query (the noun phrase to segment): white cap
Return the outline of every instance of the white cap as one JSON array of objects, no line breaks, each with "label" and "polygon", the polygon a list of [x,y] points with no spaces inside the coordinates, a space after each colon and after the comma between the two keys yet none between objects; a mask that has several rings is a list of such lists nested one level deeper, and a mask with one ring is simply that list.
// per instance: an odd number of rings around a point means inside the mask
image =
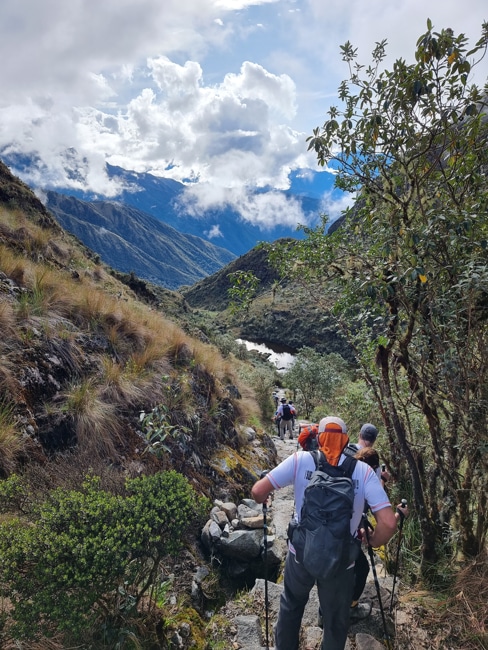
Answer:
[{"label": "white cap", "polygon": [[328,416],[320,419],[318,431],[320,433],[325,431],[328,424],[333,424],[338,425],[341,429],[342,433],[347,433],[347,427],[344,421],[340,418],[332,416]]}]

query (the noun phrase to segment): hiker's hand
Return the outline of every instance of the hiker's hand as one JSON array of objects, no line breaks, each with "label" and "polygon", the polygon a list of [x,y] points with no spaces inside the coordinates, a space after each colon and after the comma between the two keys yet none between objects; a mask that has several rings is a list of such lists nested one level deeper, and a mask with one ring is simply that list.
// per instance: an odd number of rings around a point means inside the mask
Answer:
[{"label": "hiker's hand", "polygon": [[[358,537],[360,538],[361,542],[367,544],[369,539],[369,537],[374,530],[374,527],[365,515],[363,515],[361,525],[358,531]],[[365,529],[367,525],[367,530]]]},{"label": "hiker's hand", "polygon": [[386,484],[391,478],[391,476],[389,472],[386,469],[381,471],[381,480]]},{"label": "hiker's hand", "polygon": [[395,516],[399,521],[404,519],[404,518],[408,517],[409,513],[409,509],[407,503],[407,502],[404,498],[401,503],[397,505],[396,510]]},{"label": "hiker's hand", "polygon": [[251,490],[251,494],[252,498],[257,502],[255,503],[263,504],[267,503],[269,496],[273,491],[273,487],[271,482],[267,476],[270,470],[264,470],[260,473],[260,477],[257,481],[253,486]]}]

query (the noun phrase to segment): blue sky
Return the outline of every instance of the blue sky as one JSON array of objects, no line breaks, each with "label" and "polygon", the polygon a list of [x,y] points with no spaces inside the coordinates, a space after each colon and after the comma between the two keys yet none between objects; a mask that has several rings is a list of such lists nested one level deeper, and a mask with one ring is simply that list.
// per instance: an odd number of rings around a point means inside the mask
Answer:
[{"label": "blue sky", "polygon": [[[246,0],[13,0],[0,3],[0,151],[18,151],[37,156],[41,163],[24,179],[32,184],[83,188],[108,195],[118,192],[104,173],[105,161],[140,172],[150,172],[180,180],[191,179],[192,204],[203,210],[231,203],[247,219],[264,227],[283,216],[282,198],[272,193],[251,194],[255,187],[288,188],[291,169],[317,170],[315,156],[307,153],[305,140],[314,127],[323,123],[328,106],[336,102],[336,91],[347,70],[340,58],[339,46],[349,39],[359,50],[360,60],[366,64],[376,41],[388,39],[388,63],[401,56],[412,62],[416,38],[425,31],[428,17],[437,29],[452,27],[456,33],[464,32],[472,44],[480,37],[482,21],[488,19],[485,0],[470,0],[465,4],[415,0]],[[325,193],[326,209],[334,216],[344,207],[344,197]],[[290,223],[303,221],[302,216],[287,204],[285,217]],[[488,63],[484,60],[478,82],[485,83]]]}]

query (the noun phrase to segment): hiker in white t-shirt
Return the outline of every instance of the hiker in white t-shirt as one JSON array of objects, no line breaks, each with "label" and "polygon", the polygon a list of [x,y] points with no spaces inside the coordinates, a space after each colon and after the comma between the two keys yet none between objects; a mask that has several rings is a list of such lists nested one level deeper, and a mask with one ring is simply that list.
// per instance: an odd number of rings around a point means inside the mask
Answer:
[{"label": "hiker in white t-shirt", "polygon": [[[301,621],[310,591],[316,582],[323,619],[323,633],[322,650],[344,650],[350,619],[350,609],[354,584],[354,563],[334,578],[326,581],[316,580],[296,561],[294,547],[290,544],[285,566],[284,587],[280,602],[280,609],[275,631],[275,650],[298,650]],[[378,547],[386,543],[395,533],[397,521],[387,495],[375,473],[366,463],[358,462],[352,475],[355,491],[353,514],[350,525],[350,533],[356,536],[361,520],[366,500],[376,520],[375,530],[369,534],[369,542],[372,547]],[[289,485],[294,485],[297,520],[300,515],[305,489],[315,468],[313,456],[307,451],[298,451],[287,458],[252,487],[252,496],[257,503],[264,503],[271,492]],[[320,420],[318,439],[319,447],[331,465],[341,465],[345,458],[342,452],[349,441],[345,423],[338,417],[327,417]]]}]

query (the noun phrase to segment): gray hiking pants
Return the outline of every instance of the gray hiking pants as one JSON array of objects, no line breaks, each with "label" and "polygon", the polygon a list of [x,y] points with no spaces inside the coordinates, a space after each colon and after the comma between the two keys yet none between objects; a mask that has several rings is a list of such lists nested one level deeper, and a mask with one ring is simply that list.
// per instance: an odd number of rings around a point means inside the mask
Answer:
[{"label": "gray hiking pants", "polygon": [[[295,560],[295,555],[289,551],[286,560],[284,576],[284,589],[281,596],[278,619],[275,629],[275,650],[299,650],[299,636],[302,618],[311,590],[315,583],[315,579]],[[323,633],[322,650],[344,650],[349,626],[350,607],[354,583],[354,568],[351,567],[335,578],[327,581],[317,581],[317,586],[323,621]]]},{"label": "gray hiking pants", "polygon": [[284,440],[287,433],[288,433],[289,437],[293,439],[293,420],[284,420],[283,417],[280,421],[279,427],[280,431],[280,437],[283,441]]}]

